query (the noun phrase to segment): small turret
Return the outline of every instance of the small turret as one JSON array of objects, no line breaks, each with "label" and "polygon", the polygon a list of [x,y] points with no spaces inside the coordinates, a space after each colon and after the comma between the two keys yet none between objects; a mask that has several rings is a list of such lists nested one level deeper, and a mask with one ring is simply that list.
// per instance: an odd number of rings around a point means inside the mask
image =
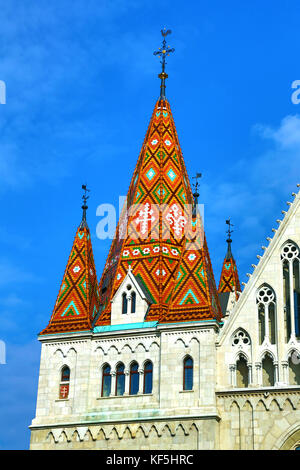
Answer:
[{"label": "small turret", "polygon": [[236,263],[232,253],[231,246],[232,240],[231,235],[234,231],[230,228],[233,227],[229,218],[226,222],[228,229],[226,233],[228,234],[227,243],[227,252],[223,264],[220,280],[218,291],[219,295],[219,298],[223,315],[225,315],[231,292],[232,294],[233,292],[237,301],[239,293],[241,290],[238,274]]},{"label": "small turret", "polygon": [[82,198],[84,203],[82,207],[83,211],[81,222],[77,230],[58,296],[49,324],[40,334],[51,334],[65,332],[83,331],[90,330],[94,319],[99,310],[99,293],[96,272],[93,255],[90,232],[86,220],[87,200],[88,198],[87,193],[88,189],[83,185],[84,194]]}]

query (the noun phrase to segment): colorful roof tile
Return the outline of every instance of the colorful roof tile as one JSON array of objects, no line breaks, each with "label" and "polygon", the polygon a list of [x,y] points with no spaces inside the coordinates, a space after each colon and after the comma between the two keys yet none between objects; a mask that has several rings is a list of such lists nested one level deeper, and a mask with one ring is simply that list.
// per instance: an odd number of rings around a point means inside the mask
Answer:
[{"label": "colorful roof tile", "polygon": [[[220,311],[214,279],[205,239],[202,235],[202,247],[197,245],[194,251],[188,252],[185,243],[192,241],[187,235],[193,198],[169,102],[165,99],[159,99],[156,104],[152,116],[127,195],[127,213],[125,207],[121,215],[115,238],[111,247],[99,286],[101,300],[100,313],[96,325],[110,325],[110,302],[127,273],[129,266],[148,292],[152,301],[147,318],[148,321],[183,321],[191,319],[220,318]],[[182,277],[183,284],[174,290],[179,281],[178,276]],[[197,258],[197,262],[192,262],[193,253]]]}]

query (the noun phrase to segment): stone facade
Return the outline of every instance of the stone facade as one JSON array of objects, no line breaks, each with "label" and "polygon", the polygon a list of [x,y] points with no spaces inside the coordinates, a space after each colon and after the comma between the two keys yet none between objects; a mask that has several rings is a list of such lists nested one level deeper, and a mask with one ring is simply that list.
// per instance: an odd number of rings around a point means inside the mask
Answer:
[{"label": "stone facade", "polygon": [[[116,323],[110,327],[96,328],[92,332],[48,335],[41,336],[42,348],[36,415],[31,426],[31,449],[294,449],[300,445],[300,345],[298,317],[291,314],[298,306],[300,259],[300,201],[298,194],[269,242],[237,302],[233,296],[222,326],[215,321],[200,321],[166,324],[140,322],[129,325],[121,322],[120,315],[116,314]],[[193,385],[191,390],[183,390],[183,364],[186,357],[193,359]],[[123,396],[115,396],[116,368],[120,362],[125,365],[125,390]],[[138,363],[139,389],[137,394],[129,395],[130,369],[133,360]],[[149,360],[153,366],[152,393],[144,393],[143,386],[144,365]],[[70,369],[68,398],[59,398],[61,372],[64,365]],[[111,396],[101,396],[104,364],[110,365],[111,383]],[[120,298],[115,303],[121,308]]]}]

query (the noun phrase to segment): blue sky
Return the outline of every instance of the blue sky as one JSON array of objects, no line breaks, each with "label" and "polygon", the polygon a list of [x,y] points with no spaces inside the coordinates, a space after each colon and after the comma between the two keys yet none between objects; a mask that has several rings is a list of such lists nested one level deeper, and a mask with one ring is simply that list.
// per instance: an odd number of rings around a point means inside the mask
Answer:
[{"label": "blue sky", "polygon": [[96,207],[103,202],[117,205],[119,195],[126,194],[140,149],[159,90],[159,60],[152,55],[161,42],[160,29],[165,26],[174,30],[168,41],[177,51],[169,58],[167,90],[189,175],[202,172],[200,203],[205,204],[205,229],[217,283],[225,251],[225,219],[231,216],[234,225],[233,250],[243,281],[271,231],[300,179],[300,106],[291,102],[291,83],[299,78],[299,2],[278,0],[250,1],[219,0],[182,2],[178,0],[76,0],[44,1],[0,0],[0,79],[5,81],[7,88],[6,105],[0,105],[0,196],[1,200],[0,261],[0,338],[7,344],[7,365],[0,365],[0,449],[26,449],[29,445],[28,426],[34,416],[40,351],[37,333],[47,325],[54,304],[76,229],[81,217],[81,184],[87,182],[92,191],[89,202],[88,219],[93,236],[93,245],[98,277],[102,271],[110,242],[96,239]]}]

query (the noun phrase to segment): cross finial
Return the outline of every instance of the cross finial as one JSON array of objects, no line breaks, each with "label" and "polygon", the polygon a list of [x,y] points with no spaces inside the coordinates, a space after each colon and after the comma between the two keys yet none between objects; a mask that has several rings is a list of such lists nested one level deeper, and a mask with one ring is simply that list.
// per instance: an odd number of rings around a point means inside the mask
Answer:
[{"label": "cross finial", "polygon": [[83,202],[82,209],[83,210],[82,219],[80,226],[80,230],[82,230],[84,228],[88,228],[86,218],[86,211],[88,208],[87,204],[87,200],[89,197],[86,193],[91,191],[87,188],[87,185],[82,185],[82,189],[84,190],[84,193],[82,197]]},{"label": "cross finial", "polygon": [[166,60],[166,56],[175,51],[175,49],[168,46],[167,47],[166,39],[167,35],[171,34],[171,30],[166,30],[166,28],[160,31],[163,37],[162,45],[158,50],[153,53],[156,57],[157,54],[161,59],[162,68],[162,72],[157,76],[161,79],[161,92],[160,97],[161,99],[165,99],[165,90],[166,86],[165,83],[165,79],[169,77],[168,76],[165,71]]}]

